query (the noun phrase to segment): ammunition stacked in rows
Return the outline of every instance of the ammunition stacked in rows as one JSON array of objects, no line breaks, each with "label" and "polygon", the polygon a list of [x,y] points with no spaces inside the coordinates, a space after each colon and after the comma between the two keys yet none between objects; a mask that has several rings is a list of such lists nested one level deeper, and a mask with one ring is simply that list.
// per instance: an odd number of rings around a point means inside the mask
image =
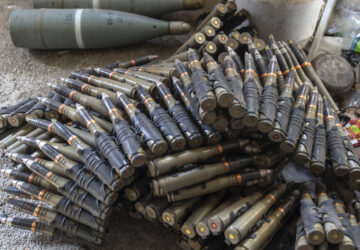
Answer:
[{"label": "ammunition stacked in rows", "polygon": [[[211,245],[221,249],[260,249],[268,245],[280,245],[290,232],[282,230],[282,225],[296,225],[296,238],[291,244],[297,249],[311,249],[315,246],[324,247],[329,243],[338,245],[340,249],[354,249],[359,246],[360,194],[360,163],[336,112],[337,108],[321,86],[321,82],[301,49],[293,42],[277,42],[273,36],[269,35],[269,47],[247,32],[240,32],[236,26],[230,29],[232,16],[248,17],[244,11],[235,12],[231,0],[225,5],[219,3],[198,28],[195,34],[169,59],[159,63],[150,63],[157,56],[149,56],[122,63],[117,63],[72,73],[70,78],[63,78],[61,83],[49,83],[51,91],[44,96],[28,99],[16,105],[0,109],[0,145],[8,157],[18,164],[15,169],[2,169],[0,173],[13,179],[13,185],[2,190],[12,196],[6,201],[15,208],[43,220],[0,217],[2,223],[51,235],[62,232],[82,244],[93,245],[102,244],[111,213],[116,208],[126,208],[131,216],[161,223],[181,235],[180,246],[198,250]],[[287,181],[281,171],[294,163],[314,177],[312,183],[295,184]],[[25,198],[33,201],[21,201],[13,197]],[[47,205],[39,205],[36,201],[44,201]]]}]

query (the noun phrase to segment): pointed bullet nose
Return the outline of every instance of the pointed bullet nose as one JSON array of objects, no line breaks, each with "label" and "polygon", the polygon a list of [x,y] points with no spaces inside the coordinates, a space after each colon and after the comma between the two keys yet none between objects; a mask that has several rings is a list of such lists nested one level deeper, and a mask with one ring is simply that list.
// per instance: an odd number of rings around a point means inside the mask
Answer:
[{"label": "pointed bullet nose", "polygon": [[106,94],[106,93],[102,92],[102,99],[110,97]]},{"label": "pointed bullet nose", "polygon": [[179,35],[184,34],[190,31],[191,29],[191,25],[187,23],[180,21],[172,21],[170,22],[169,23],[169,33],[172,35]]},{"label": "pointed bullet nose", "polygon": [[77,109],[82,109],[84,107],[78,103],[75,103],[76,110]]},{"label": "pointed bullet nose", "polygon": [[229,46],[227,46],[227,50],[229,53],[235,51]]}]

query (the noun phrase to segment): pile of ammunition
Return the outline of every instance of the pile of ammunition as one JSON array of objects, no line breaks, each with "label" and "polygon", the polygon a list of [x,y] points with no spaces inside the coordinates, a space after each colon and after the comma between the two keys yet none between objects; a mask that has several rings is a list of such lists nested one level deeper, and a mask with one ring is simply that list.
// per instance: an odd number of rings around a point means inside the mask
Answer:
[{"label": "pile of ammunition", "polygon": [[[228,30],[236,17],[246,21],[248,15],[243,11],[235,12],[230,0],[226,5],[218,4],[199,26],[197,32],[170,58],[160,63],[153,63],[157,56],[147,56],[123,63],[119,62],[72,73],[70,78],[62,78],[63,84],[49,84],[51,90],[46,95],[28,99],[18,104],[0,109],[0,145],[7,157],[19,164],[13,169],[1,169],[1,174],[14,179],[11,186],[1,189],[11,195],[7,200],[10,205],[23,212],[31,214],[38,219],[11,218],[1,214],[0,221],[8,225],[51,235],[60,234],[81,244],[98,245],[103,243],[113,209],[126,209],[131,216],[161,223],[181,235],[180,246],[185,249],[261,249],[268,245],[275,250],[293,246],[297,249],[327,249],[328,245],[335,245],[340,249],[360,249],[360,162],[337,114],[338,109],[302,50],[293,42],[276,42],[273,36],[269,35],[269,46],[249,32],[240,33],[237,25]],[[295,175],[290,182],[283,172],[294,165],[310,179],[298,181]],[[41,201],[47,204],[24,201],[15,197]]]}]

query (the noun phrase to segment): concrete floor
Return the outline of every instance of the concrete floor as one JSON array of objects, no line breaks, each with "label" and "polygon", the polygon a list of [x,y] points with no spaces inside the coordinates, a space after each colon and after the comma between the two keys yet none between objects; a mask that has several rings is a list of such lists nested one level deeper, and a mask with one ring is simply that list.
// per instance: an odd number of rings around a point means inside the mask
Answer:
[{"label": "concrete floor", "polygon": [[[8,19],[10,12],[17,8],[32,8],[32,0],[0,0],[0,38],[0,106],[13,104],[27,97],[46,93],[48,89],[46,82],[58,82],[58,78],[68,76],[70,72],[82,69],[86,67],[107,64],[117,60],[125,61],[148,54],[158,54],[161,58],[165,58],[173,53],[180,44],[185,40],[187,36],[168,36],[152,40],[146,43],[139,44],[124,48],[100,50],[57,50],[49,51],[24,49],[14,47],[10,39]],[[110,227],[103,249],[179,249],[176,245],[178,238],[176,234],[161,226],[144,220],[137,220],[130,217],[124,212],[117,212],[112,219],[113,223]],[[0,249],[79,249],[74,245],[62,242],[57,236],[53,239],[39,234],[19,229],[14,229],[4,225],[0,225]],[[198,15],[211,8],[219,1],[213,0],[206,0],[206,5],[204,9],[195,11],[183,11],[168,15],[164,18],[170,20],[182,20],[194,24]],[[0,213],[5,213],[11,216],[27,217],[26,215],[16,212],[3,202],[6,195],[0,192]],[[13,165],[7,160],[0,157],[0,168],[8,168]],[[8,179],[0,176],[0,187],[9,185]]]}]

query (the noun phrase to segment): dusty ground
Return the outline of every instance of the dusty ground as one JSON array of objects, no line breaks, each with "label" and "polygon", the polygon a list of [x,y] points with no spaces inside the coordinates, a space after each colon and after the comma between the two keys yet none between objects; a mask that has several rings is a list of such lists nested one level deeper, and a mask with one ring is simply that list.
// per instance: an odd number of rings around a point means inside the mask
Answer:
[{"label": "dusty ground", "polygon": [[[175,37],[165,37],[142,44],[135,45],[125,48],[102,50],[37,51],[14,47],[9,36],[9,29],[8,18],[11,11],[16,8],[32,8],[32,0],[0,0],[0,7],[0,62],[0,106],[13,104],[26,97],[47,92],[46,82],[56,82],[59,78],[68,76],[70,72],[91,66],[108,64],[116,60],[127,60],[148,54],[157,54],[164,58],[176,50],[176,49],[187,36]],[[103,249],[177,249],[178,236],[172,232],[159,225],[131,218],[123,212],[117,212],[112,219],[113,223],[109,229]],[[0,225],[0,249],[79,249],[74,245],[62,242],[58,238],[52,239],[39,234],[18,229],[14,229],[4,225]],[[175,13],[164,17],[170,20],[182,20],[194,24],[197,16],[205,10]],[[0,213],[5,213],[11,216],[26,216],[15,211],[3,202],[6,196],[0,192]],[[4,158],[0,158],[0,168],[8,168],[13,165]],[[218,0],[206,0],[206,10],[211,9]],[[0,176],[0,187],[8,185],[8,180]]]}]

